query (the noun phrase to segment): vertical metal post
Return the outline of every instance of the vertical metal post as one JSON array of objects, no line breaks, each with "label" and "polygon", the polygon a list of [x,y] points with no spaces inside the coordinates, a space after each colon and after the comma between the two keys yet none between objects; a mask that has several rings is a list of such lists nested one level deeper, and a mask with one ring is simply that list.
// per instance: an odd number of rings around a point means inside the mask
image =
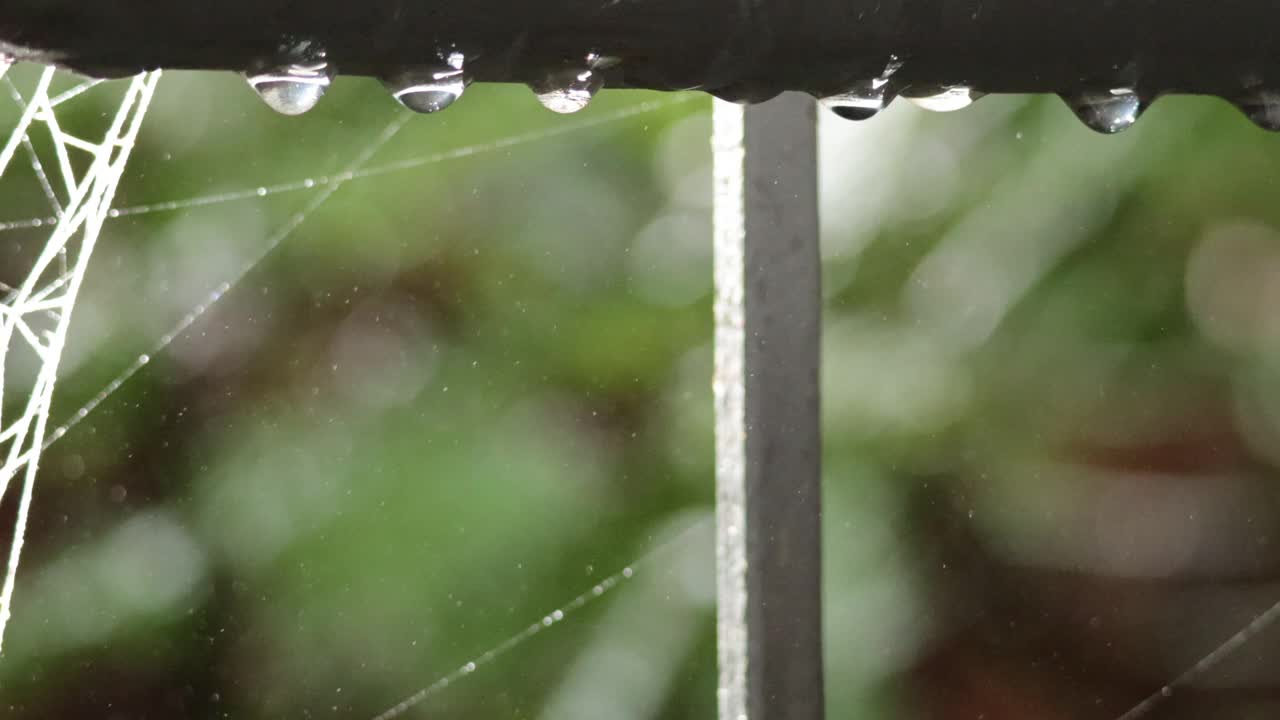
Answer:
[{"label": "vertical metal post", "polygon": [[720,720],[822,720],[824,709],[821,630],[821,524],[819,378],[821,304],[817,198],[816,116],[812,98],[788,93],[771,102],[746,108],[717,101],[714,113],[715,182],[716,368],[718,627],[720,674]]}]

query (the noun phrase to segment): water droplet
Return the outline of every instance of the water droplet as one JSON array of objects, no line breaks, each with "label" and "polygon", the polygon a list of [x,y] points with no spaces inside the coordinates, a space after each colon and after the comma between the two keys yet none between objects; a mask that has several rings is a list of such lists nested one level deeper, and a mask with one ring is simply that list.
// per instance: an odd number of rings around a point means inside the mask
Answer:
[{"label": "water droplet", "polygon": [[543,106],[554,112],[562,114],[571,114],[586,108],[596,93],[603,87],[604,79],[600,72],[601,58],[594,53],[586,56],[583,62],[567,65],[551,71],[540,81],[530,86]]},{"label": "water droplet", "polygon": [[564,620],[564,614],[562,610],[555,610],[552,615],[553,620],[557,622]]},{"label": "water droplet", "polygon": [[839,95],[826,97],[821,100],[823,106],[845,120],[859,121],[868,120],[883,110],[888,104],[886,97],[883,93],[867,94],[852,91]]},{"label": "water droplet", "polygon": [[473,662],[468,662],[462,669],[463,674],[469,674],[475,672],[476,668],[476,664]]},{"label": "water droplet", "polygon": [[908,90],[903,93],[914,105],[926,110],[936,112],[953,112],[966,108],[985,95],[967,86],[954,86],[942,88],[932,88],[915,91]]},{"label": "water droplet", "polygon": [[392,93],[394,98],[409,110],[421,113],[433,113],[446,109],[462,96],[466,86],[463,67],[465,59],[461,52],[453,52],[436,64],[423,67],[411,68],[384,80],[384,84]]},{"label": "water droplet", "polygon": [[1086,126],[1100,133],[1113,134],[1124,130],[1134,125],[1145,108],[1142,98],[1132,88],[1118,88],[1103,92],[1086,92],[1065,99],[1067,104]]},{"label": "water droplet", "polygon": [[249,84],[270,107],[280,113],[292,116],[303,114],[315,106],[328,89],[335,74],[332,64],[328,62],[326,51],[313,41],[297,41],[282,46],[277,57],[259,67],[253,68],[245,74]]},{"label": "water droplet", "polygon": [[842,93],[821,99],[822,105],[844,119],[855,121],[860,121],[870,119],[887,107],[892,101],[894,97],[888,85],[892,77],[902,66],[901,61],[894,55],[879,77],[860,82]]},{"label": "water droplet", "polygon": [[1260,90],[1237,100],[1236,105],[1252,122],[1261,128],[1271,131],[1280,131],[1280,92]]}]

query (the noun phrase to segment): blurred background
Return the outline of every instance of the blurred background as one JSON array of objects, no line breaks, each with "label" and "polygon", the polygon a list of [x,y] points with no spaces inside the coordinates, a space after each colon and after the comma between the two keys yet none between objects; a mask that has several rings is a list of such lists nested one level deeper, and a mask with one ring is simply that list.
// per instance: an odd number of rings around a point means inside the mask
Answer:
[{"label": "blurred background", "polygon": [[[432,694],[407,717],[666,720],[715,717],[709,99],[611,91],[570,119],[547,113],[524,87],[476,86],[448,113],[412,119],[370,164],[443,156],[347,183],[200,319],[45,454],[0,679],[0,703],[11,718],[368,718],[549,617],[553,625]],[[1128,133],[1104,138],[1084,128],[1057,98],[991,97],[962,112],[938,117],[901,102],[867,124],[822,118],[826,324],[824,383],[828,704],[830,718],[1112,718],[1178,675],[1280,597],[1280,255],[1280,142],[1215,98],[1164,98]],[[247,199],[122,216],[106,223],[73,324],[52,419],[63,422],[262,250],[317,190],[303,182],[339,172],[402,111],[377,82],[341,77],[317,110],[299,119],[276,116],[235,75],[170,73],[163,79],[115,204],[125,207],[249,190]],[[1153,718],[1270,718],[1280,713],[1280,629],[1263,633],[1190,688],[1178,691]],[[0,185],[0,222],[48,214],[38,185],[18,162]],[[107,83],[58,116],[69,127],[98,124],[120,94]],[[0,232],[0,267],[15,268],[49,237],[49,228]],[[552,613],[643,556],[631,579],[562,620]],[[0,127],[13,128],[17,106],[0,102]],[[0,508],[7,534],[16,504],[12,492]],[[18,67],[12,80],[27,89],[35,70]],[[302,185],[291,192],[253,192],[282,182]]]}]

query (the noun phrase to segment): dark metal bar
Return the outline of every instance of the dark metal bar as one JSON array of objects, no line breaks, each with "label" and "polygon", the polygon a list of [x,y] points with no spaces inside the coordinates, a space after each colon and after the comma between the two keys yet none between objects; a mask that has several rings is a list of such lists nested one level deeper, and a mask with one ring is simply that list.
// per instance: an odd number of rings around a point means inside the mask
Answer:
[{"label": "dark metal bar", "polygon": [[[821,720],[824,711],[821,604],[821,523],[819,377],[821,318],[820,265],[818,238],[816,121],[814,100],[791,92],[769,102],[744,109],[717,106],[717,414],[721,691],[721,720]],[[742,118],[737,128],[722,120]]]},{"label": "dark metal bar", "polygon": [[815,102],[804,95],[788,94],[745,111],[745,184],[746,483],[748,628],[748,697],[752,720],[821,720],[824,709],[821,606],[821,444],[819,382],[821,309]]},{"label": "dark metal bar", "polygon": [[903,64],[894,76],[895,89],[962,84],[989,92],[1075,92],[1088,89],[1137,88],[1144,96],[1166,91],[1206,92],[1231,96],[1280,83],[1280,4],[1266,0],[1015,0],[647,0],[643,2],[591,0],[228,0],[193,2],[142,0],[6,0],[0,10],[0,50],[24,59],[54,61],[101,74],[120,74],[153,67],[242,70],[273,52],[284,36],[313,38],[325,45],[342,73],[384,76],[433,58],[442,45],[464,50],[474,80],[535,82],[550,64],[594,51],[622,61],[609,74],[609,85],[669,90],[699,88],[732,98],[761,100],[788,88],[826,96],[881,74],[894,57]]}]

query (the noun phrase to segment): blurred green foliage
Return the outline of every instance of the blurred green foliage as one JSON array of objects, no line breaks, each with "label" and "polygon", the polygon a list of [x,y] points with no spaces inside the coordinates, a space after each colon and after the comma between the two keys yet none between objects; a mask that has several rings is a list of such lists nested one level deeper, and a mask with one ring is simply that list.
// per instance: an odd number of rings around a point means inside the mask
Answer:
[{"label": "blurred green foliage", "polygon": [[[0,698],[12,717],[368,717],[491,650],[657,547],[629,582],[429,697],[413,718],[713,718],[715,702],[713,605],[709,100],[607,91],[574,119],[547,114],[523,87],[476,86],[448,113],[414,119],[373,158],[372,166],[469,147],[463,156],[348,182],[188,331],[45,456],[9,645],[0,668]],[[1280,277],[1280,206],[1273,199],[1280,145],[1220,100],[1165,98],[1129,133],[1105,139],[1088,132],[1057,99],[993,97],[958,115],[928,116],[903,102],[865,125],[822,121],[827,320],[825,384],[829,717],[947,717],[932,707],[928,662],[989,613],[987,576],[961,576],[947,532],[961,532],[991,566],[1069,567],[1074,573],[1174,575],[1190,566],[1132,559],[1190,527],[1162,520],[1113,558],[1111,544],[1086,552],[1076,535],[1100,500],[1057,466],[1086,467],[1096,448],[1141,448],[1195,436],[1238,436],[1255,475],[1280,456],[1273,391],[1280,325],[1265,312]],[[301,119],[272,115],[235,76],[173,73],[164,78],[116,206],[207,196],[338,173],[401,111],[375,81],[342,78],[317,110]],[[233,279],[316,190],[301,190],[200,207],[122,217],[107,224],[75,322],[53,417],[65,419],[221,283]],[[0,196],[0,220],[43,214],[38,188],[15,166]],[[64,113],[68,127],[93,126],[114,95],[107,84]],[[0,233],[0,257],[27,258],[48,230]],[[609,121],[609,116],[646,101],[657,108]],[[1010,663],[1039,659],[1038,650],[1008,650]],[[1103,705],[1123,709],[1127,687]],[[1197,538],[1223,530],[1203,520]]]}]

